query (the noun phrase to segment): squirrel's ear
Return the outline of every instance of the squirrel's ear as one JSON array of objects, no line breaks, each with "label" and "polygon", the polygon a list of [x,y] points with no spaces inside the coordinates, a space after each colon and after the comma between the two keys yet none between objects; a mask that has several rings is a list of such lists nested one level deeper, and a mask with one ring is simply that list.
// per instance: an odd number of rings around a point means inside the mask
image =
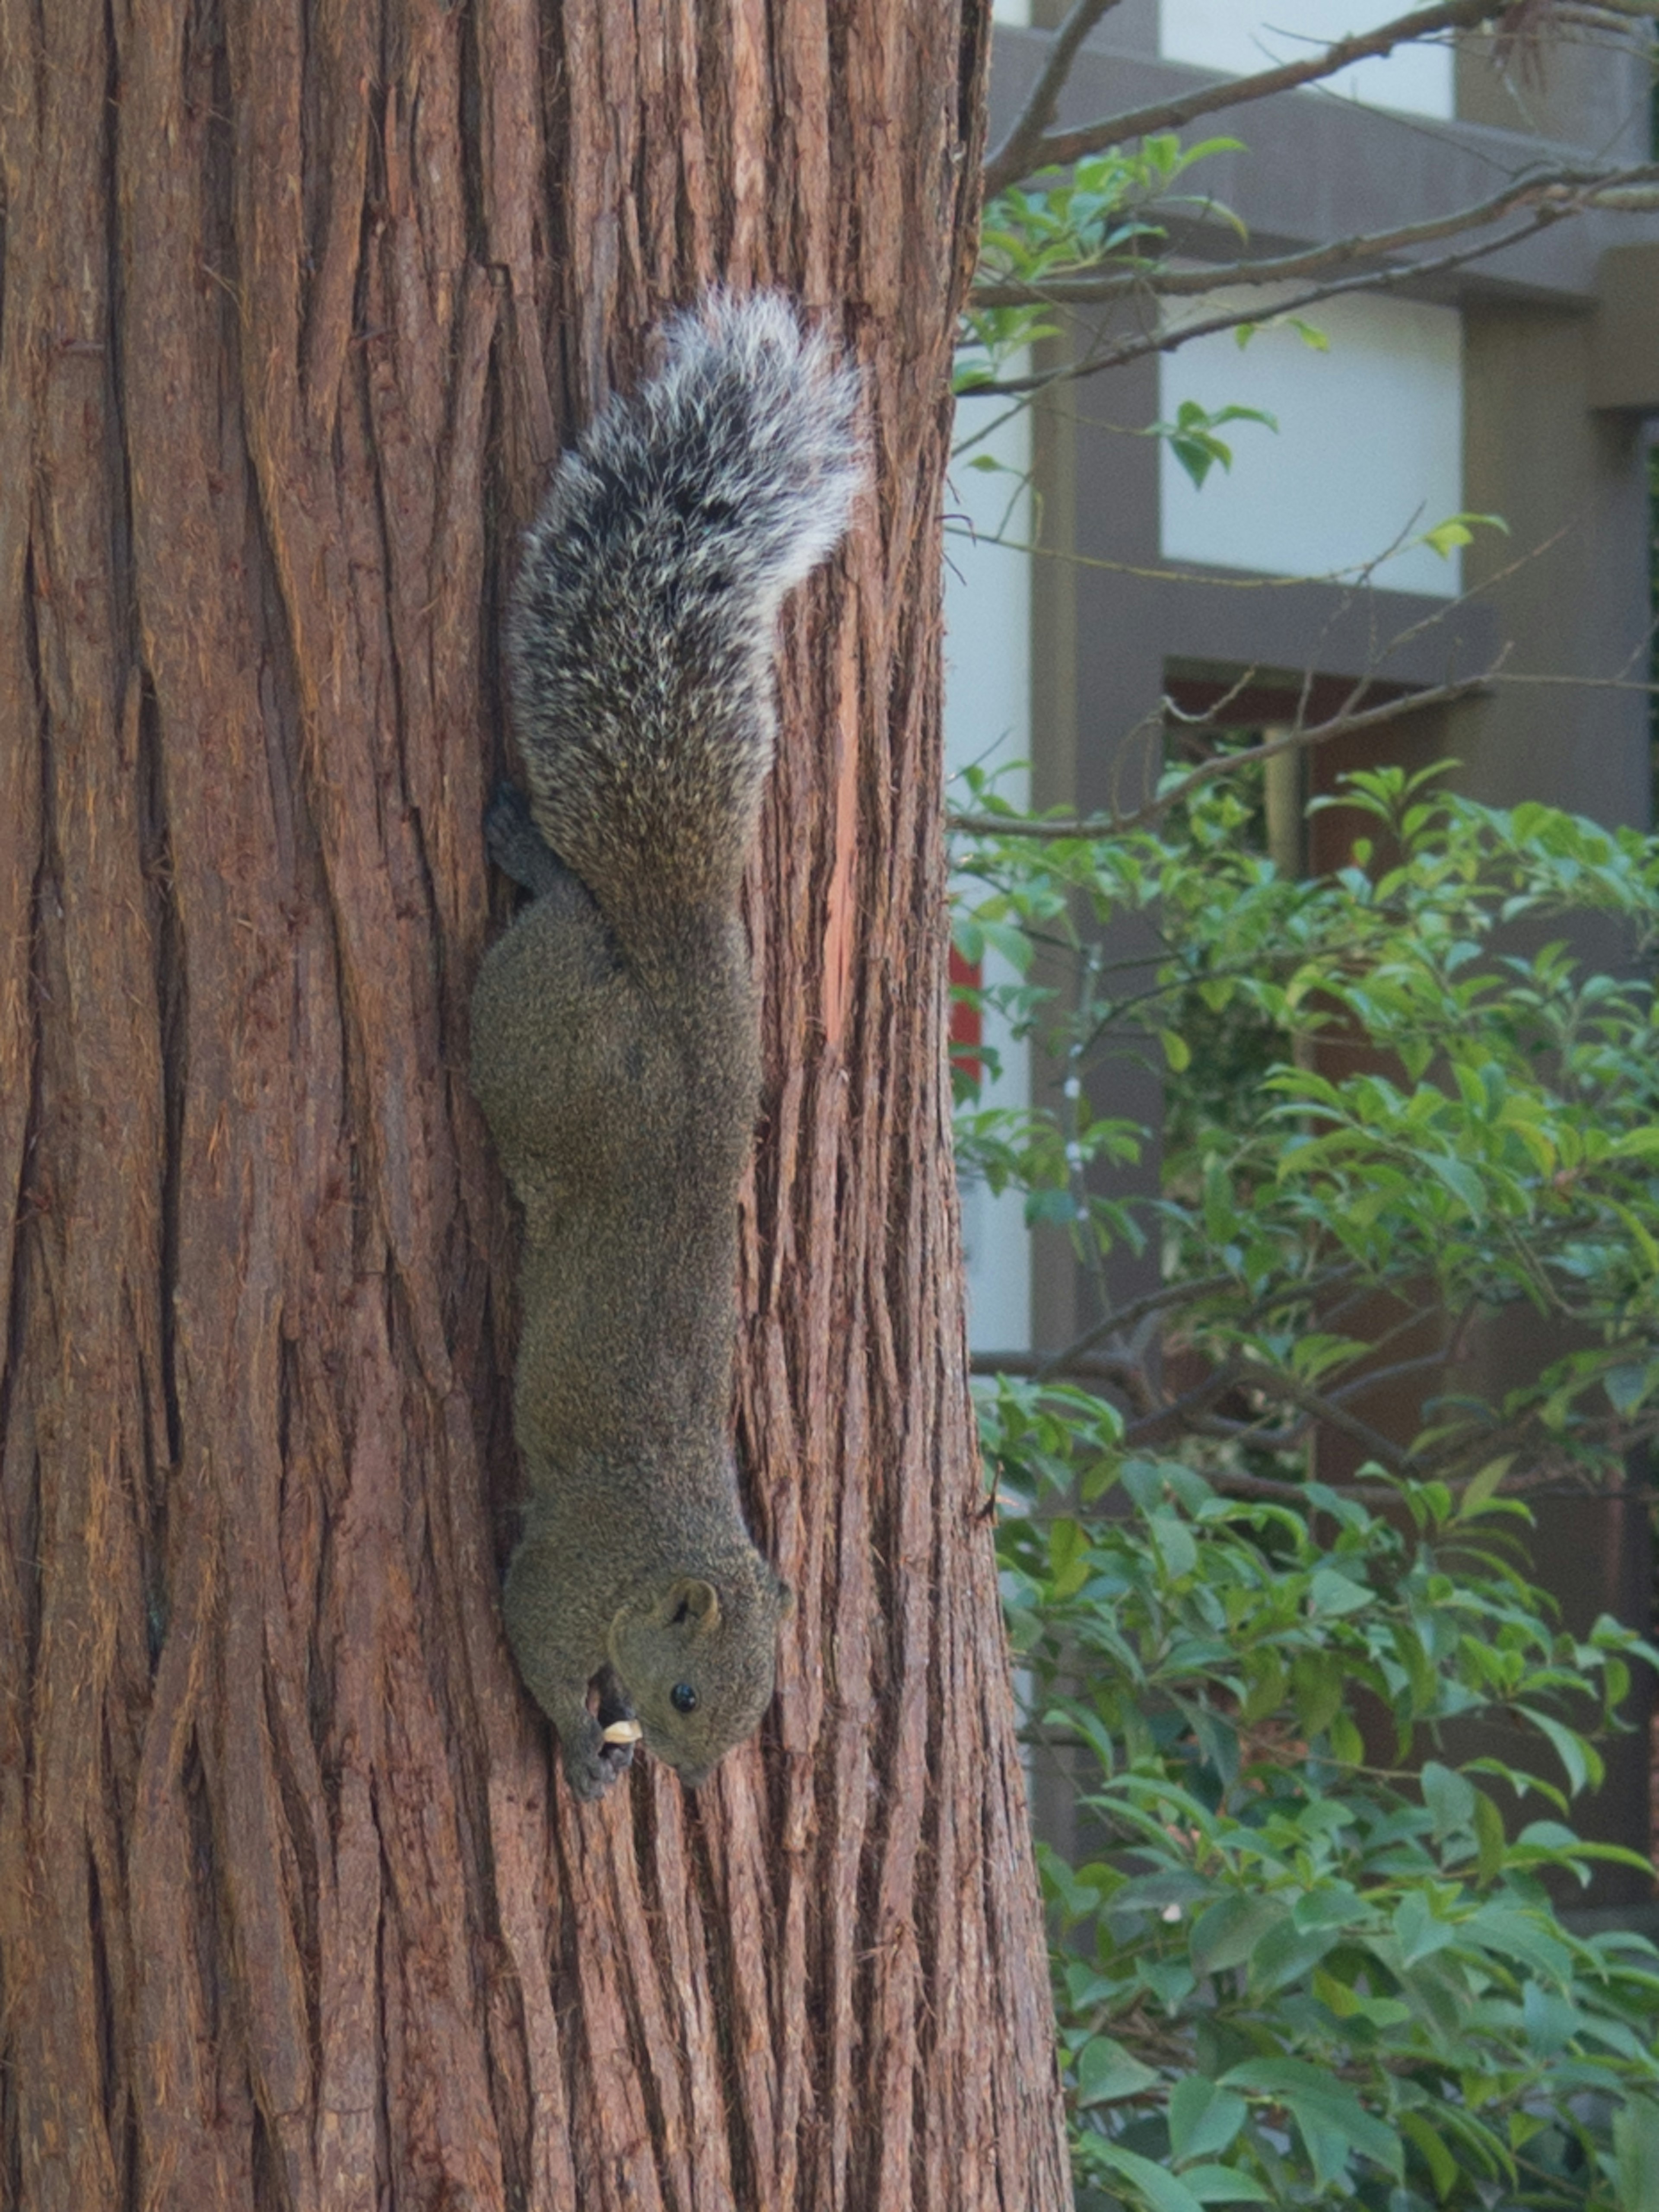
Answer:
[{"label": "squirrel's ear", "polygon": [[710,1633],[720,1626],[720,1610],[718,1595],[713,1585],[704,1579],[687,1578],[677,1583],[669,1595],[668,1607],[670,1620],[675,1626],[690,1622],[699,1632]]}]

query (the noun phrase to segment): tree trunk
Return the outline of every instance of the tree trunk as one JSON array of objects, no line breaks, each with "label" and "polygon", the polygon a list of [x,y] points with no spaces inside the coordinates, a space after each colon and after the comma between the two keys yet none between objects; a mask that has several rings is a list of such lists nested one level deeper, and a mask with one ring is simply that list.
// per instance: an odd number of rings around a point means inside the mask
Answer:
[{"label": "tree trunk", "polygon": [[[939,820],[939,527],[951,335],[971,241],[988,28],[981,0],[0,0],[4,257],[0,331],[0,2206],[36,2212],[538,2207],[1054,2207],[1068,2202],[1042,1949],[990,1548],[971,1440],[941,1044],[945,922]],[[489,926],[480,805],[500,750],[495,642],[504,576],[550,461],[612,384],[638,374],[650,324],[713,280],[785,285],[842,329],[866,368],[875,483],[848,552],[788,622],[781,751],[749,909],[767,988],[768,1090],[745,1230],[739,1425],[756,1534],[800,1593],[767,1728],[694,1797],[648,1764],[598,1808],[572,1802],[500,1636],[495,1595],[517,1482],[507,1423],[514,1231],[466,1082],[468,991]]]}]

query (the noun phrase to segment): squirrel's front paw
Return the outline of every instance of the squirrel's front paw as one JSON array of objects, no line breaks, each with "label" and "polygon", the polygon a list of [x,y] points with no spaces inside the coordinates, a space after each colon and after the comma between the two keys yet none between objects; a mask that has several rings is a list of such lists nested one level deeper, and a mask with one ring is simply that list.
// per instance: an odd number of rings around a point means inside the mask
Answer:
[{"label": "squirrel's front paw", "polygon": [[[592,1713],[587,1715],[576,1741],[564,1745],[564,1778],[583,1802],[592,1802],[633,1765],[633,1741],[609,1741]],[[626,1721],[626,1728],[637,1728],[637,1721]]]},{"label": "squirrel's front paw", "polygon": [[583,1802],[592,1802],[604,1796],[632,1763],[632,1746],[620,1748],[604,1744],[593,1730],[593,1741],[565,1747],[565,1773],[574,1794]]},{"label": "squirrel's front paw", "polygon": [[583,1711],[579,1727],[564,1740],[565,1770],[574,1795],[586,1802],[602,1796],[632,1764],[634,1747],[642,1735],[613,1672],[607,1666],[596,1679],[590,1693],[594,1696],[597,1711]]}]

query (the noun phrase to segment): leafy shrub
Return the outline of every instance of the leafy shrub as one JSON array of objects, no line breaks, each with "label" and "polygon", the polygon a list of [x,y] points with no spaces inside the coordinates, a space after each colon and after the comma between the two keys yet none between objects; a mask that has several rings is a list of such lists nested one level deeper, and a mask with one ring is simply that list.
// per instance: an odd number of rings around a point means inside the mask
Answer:
[{"label": "leafy shrub", "polygon": [[[1659,848],[1538,805],[1499,811],[1423,789],[1425,779],[1389,767],[1349,778],[1340,804],[1378,825],[1334,877],[1299,884],[1238,839],[1247,805],[1224,781],[1208,784],[1162,830],[1046,840],[1018,833],[977,837],[963,855],[958,945],[971,961],[991,945],[1015,963],[1020,981],[983,994],[1063,1066],[1061,1103],[1016,1113],[963,1104],[957,1134],[963,1169],[1024,1189],[1028,1218],[1065,1225],[1091,1271],[1115,1242],[1162,1241],[1166,1282],[1155,1328],[1104,1310],[1058,1365],[1092,1353],[1138,1408],[1131,1445],[1179,1420],[1194,1438],[1297,1453],[1322,1422],[1346,1431],[1395,1474],[1467,1477],[1501,1449],[1518,1454],[1534,1474],[1565,1467],[1610,1473],[1659,1426],[1659,1021],[1645,963],[1659,934]],[[1555,1324],[1566,1349],[1498,1405],[1449,1387],[1418,1437],[1391,1438],[1358,1410],[1379,1378],[1376,1341],[1342,1323],[1379,1296],[1396,1302],[1395,1336],[1431,1326],[1449,1372],[1492,1315],[1525,1304]],[[1133,1156],[1144,1133],[1091,1104],[1096,1087],[1110,1096],[1113,1055],[1151,1046],[1165,1055],[1176,1148],[1161,1202],[1138,1213],[1094,1187],[1095,1162]],[[1517,927],[1551,927],[1567,914],[1597,916],[1625,973],[1585,972],[1559,937],[1517,951]],[[1230,1090],[1194,1063],[1188,1036],[1225,1018],[1244,1079]],[[1339,1079],[1314,1064],[1322,1040],[1363,1047],[1373,1064]],[[1201,1363],[1209,1387],[1165,1387],[1171,1352]],[[1054,980],[1033,981],[1040,947]]]},{"label": "leafy shrub", "polygon": [[[1055,1934],[1058,2005],[1083,2203],[1127,2201],[1168,2212],[1240,2201],[1300,2206],[1349,2196],[1382,2212],[1426,2212],[1436,2204],[1605,2206],[1647,2212],[1659,2179],[1659,1955],[1634,1935],[1570,1936],[1553,1911],[1541,1875],[1627,1853],[1578,1841],[1559,1817],[1572,1785],[1600,1778],[1595,1747],[1562,1710],[1591,1687],[1606,1715],[1624,1698],[1638,1639],[1609,1620],[1581,1644],[1548,1626],[1547,1601],[1516,1574],[1489,1531],[1507,1501],[1429,1484],[1400,1486],[1398,1518],[1314,1484],[1304,1506],[1226,1498],[1179,1462],[1128,1458],[1116,1471],[1117,1514],[1012,1510],[1000,1526],[1011,1627],[1031,1682],[1037,1731],[1083,1749],[1094,1773],[1083,1802],[1100,1831],[1099,1852],[1078,1867],[1038,1847]],[[1391,1715],[1401,1762],[1449,1719],[1498,1711],[1533,1721],[1568,1788],[1486,1757],[1458,1767],[1429,1758],[1415,1776],[1370,1763],[1353,1709],[1366,1692]],[[986,1449],[1036,1507],[1070,1455],[1070,1410],[1030,1384],[1004,1383],[982,1410]],[[1508,1840],[1492,1784],[1535,1796],[1541,1814]]]},{"label": "leafy shrub", "polygon": [[[1244,801],[1212,784],[1155,829],[1102,837],[979,836],[964,854],[963,951],[1008,952],[1020,980],[990,996],[1060,1058],[1065,1077],[1055,1107],[992,1115],[964,1088],[961,1145],[976,1171],[1025,1188],[1030,1218],[1062,1223],[1087,1267],[1121,1239],[1158,1240],[1164,1289],[1113,1314],[1103,1271],[1096,1322],[1042,1374],[986,1386],[981,1436],[1000,1491],[1005,1591],[1035,1734],[1085,1762],[1084,1810],[1098,1841],[1078,1866],[1040,1846],[1081,2203],[1174,2212],[1233,2203],[1654,2212],[1659,2205],[1659,1954],[1633,1934],[1572,1935],[1547,1888],[1631,1854],[1578,1840],[1563,1815],[1602,1771],[1597,1747],[1649,1647],[1611,1620],[1575,1639],[1518,1567],[1525,1480],[1543,1465],[1595,1484],[1659,1423],[1659,1218],[1651,992],[1639,966],[1659,927],[1659,859],[1650,844],[1534,807],[1496,814],[1382,769],[1352,780],[1346,801],[1376,820],[1380,842],[1328,882],[1291,883],[1236,837]],[[1356,1414],[1377,1351],[1340,1317],[1383,1293],[1409,1314],[1486,1315],[1523,1300],[1563,1326],[1560,1358],[1497,1405],[1448,1389],[1346,1489],[1308,1480],[1306,1448],[1317,1424]],[[1089,1103],[1115,1036],[1162,1038],[1178,1140],[1163,1196],[1141,1206],[1100,1195],[1092,1164],[1131,1154],[1141,1133]],[[1559,942],[1516,951],[1512,925],[1590,908],[1617,926],[1623,975],[1583,974]],[[1188,1035],[1226,1020],[1248,1079],[1193,1070]],[[1482,1717],[1510,1724],[1512,1756],[1459,1757],[1447,1725]],[[1309,1047],[1335,1033],[1370,1056],[1346,1077],[1320,1070]],[[1107,933],[1129,918],[1138,935],[1115,968]]]}]

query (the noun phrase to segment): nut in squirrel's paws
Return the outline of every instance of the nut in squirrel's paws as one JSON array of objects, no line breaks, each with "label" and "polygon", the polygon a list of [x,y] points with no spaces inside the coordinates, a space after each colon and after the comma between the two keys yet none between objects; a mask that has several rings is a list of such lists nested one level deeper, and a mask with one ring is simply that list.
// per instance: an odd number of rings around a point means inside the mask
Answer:
[{"label": "nut in squirrel's paws", "polygon": [[643,1733],[612,1670],[606,1667],[589,1684],[587,1701],[593,1732],[589,1740],[590,1750],[568,1763],[567,1770],[580,1796],[591,1799],[605,1794],[632,1765],[635,1745],[641,1740]]}]

